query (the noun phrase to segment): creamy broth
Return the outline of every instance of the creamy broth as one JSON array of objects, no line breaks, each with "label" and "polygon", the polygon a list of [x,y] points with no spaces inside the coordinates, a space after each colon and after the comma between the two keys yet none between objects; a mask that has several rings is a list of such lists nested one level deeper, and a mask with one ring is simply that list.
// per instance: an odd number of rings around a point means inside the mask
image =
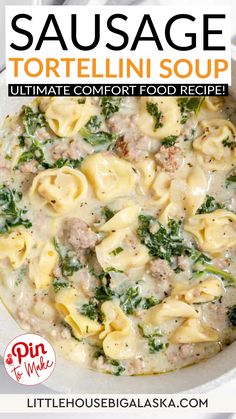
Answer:
[{"label": "creamy broth", "polygon": [[133,375],[159,373],[183,367],[211,357],[233,341],[236,336],[236,264],[235,259],[236,237],[236,220],[235,179],[236,150],[235,105],[231,99],[213,98],[164,98],[160,97],[124,98],[38,98],[20,110],[18,114],[8,116],[1,129],[0,182],[0,264],[1,268],[0,295],[3,302],[24,331],[37,333],[50,340],[59,353],[84,367],[117,375]]}]

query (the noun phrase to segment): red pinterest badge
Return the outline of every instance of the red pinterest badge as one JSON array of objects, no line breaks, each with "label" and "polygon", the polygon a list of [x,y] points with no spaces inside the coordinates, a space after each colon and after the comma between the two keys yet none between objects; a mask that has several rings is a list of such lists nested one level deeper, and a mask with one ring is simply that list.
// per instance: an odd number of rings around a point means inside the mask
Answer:
[{"label": "red pinterest badge", "polygon": [[17,337],[10,342],[5,350],[4,359],[4,364],[7,372],[12,379],[17,382],[24,385],[37,385],[47,380],[54,370],[56,361],[54,349],[50,343],[44,338],[36,334],[24,334]]}]

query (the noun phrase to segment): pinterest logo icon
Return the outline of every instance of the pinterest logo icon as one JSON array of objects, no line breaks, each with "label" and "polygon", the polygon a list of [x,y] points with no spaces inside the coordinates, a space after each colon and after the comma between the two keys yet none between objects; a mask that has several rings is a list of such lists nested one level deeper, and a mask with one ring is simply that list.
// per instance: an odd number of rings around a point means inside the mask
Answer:
[{"label": "pinterest logo icon", "polygon": [[7,372],[12,379],[17,382],[24,385],[37,385],[47,380],[52,373],[55,367],[55,362],[56,362],[54,349],[50,343],[44,338],[36,334],[24,334],[17,337],[10,342],[5,350],[4,359],[4,364]]}]

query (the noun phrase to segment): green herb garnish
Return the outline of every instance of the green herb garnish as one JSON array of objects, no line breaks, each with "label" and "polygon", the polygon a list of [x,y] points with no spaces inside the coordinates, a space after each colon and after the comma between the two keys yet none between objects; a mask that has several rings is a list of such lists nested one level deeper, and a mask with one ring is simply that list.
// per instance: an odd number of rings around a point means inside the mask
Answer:
[{"label": "green herb garnish", "polygon": [[227,313],[227,314],[230,324],[235,327],[236,325],[236,305],[231,306],[228,310]]},{"label": "green herb garnish", "polygon": [[207,255],[203,253],[196,249],[191,249],[190,252],[191,259],[192,259],[194,264],[201,263],[210,262],[211,260]]},{"label": "green herb garnish", "polygon": [[115,215],[115,212],[108,207],[106,206],[102,208],[101,213],[105,218],[107,222],[108,221]]},{"label": "green herb garnish", "polygon": [[149,352],[150,354],[154,354],[161,351],[165,349],[165,345],[161,342],[153,337],[152,337],[148,339],[148,344]]},{"label": "green herb garnish", "polygon": [[94,320],[98,321],[100,316],[98,305],[96,302],[92,302],[91,300],[91,302],[84,304],[80,307],[80,310],[79,310],[82,315],[86,316],[92,320]]},{"label": "green herb garnish", "polygon": [[83,267],[75,252],[71,251],[66,251],[60,246],[59,242],[55,237],[54,240],[54,246],[59,256],[59,265],[63,276],[68,277],[72,276],[72,275]]},{"label": "green herb garnish", "polygon": [[213,196],[207,195],[206,198],[206,200],[197,211],[197,214],[201,214],[210,213],[218,209],[220,209],[224,208],[224,205],[222,204],[217,202]]},{"label": "green herb garnish", "polygon": [[[160,223],[154,218],[150,216],[144,215],[139,215],[139,226],[137,230],[137,234],[140,239],[142,244],[146,245],[149,250],[149,255],[164,259],[171,263],[173,257],[178,256],[189,254],[190,250],[184,243],[184,240],[181,233],[181,228],[182,222],[171,219],[169,220],[167,228]],[[157,227],[157,231],[154,233],[151,232],[151,228],[154,223]]]},{"label": "green herb garnish", "polygon": [[51,164],[44,161],[43,161],[41,165],[46,169],[57,168],[61,168],[65,166],[67,166],[75,169],[79,168],[83,160],[83,158],[78,159],[60,158],[53,163]]},{"label": "green herb garnish", "polygon": [[224,147],[228,147],[232,149],[236,147],[236,143],[235,138],[232,142],[229,138],[229,136],[227,137],[226,138],[222,140],[222,145],[223,143]]},{"label": "green herb garnish", "polygon": [[4,185],[0,187],[0,235],[8,231],[12,228],[22,225],[26,228],[30,228],[32,225],[31,221],[25,217],[27,210],[19,207],[18,205],[22,198],[22,194]]},{"label": "green herb garnish", "polygon": [[105,357],[105,354],[102,348],[100,350],[100,348],[93,353],[93,358],[96,359],[97,359],[101,356]]},{"label": "green herb garnish", "polygon": [[110,288],[110,276],[108,272],[105,272],[98,276],[99,281],[100,279],[101,285],[95,289],[95,299],[101,302],[112,300],[115,294]]},{"label": "green herb garnish", "polygon": [[121,253],[124,249],[123,248],[119,246],[119,247],[116,248],[112,251],[110,253],[115,256]]},{"label": "green herb garnish", "polygon": [[116,368],[113,373],[113,375],[118,376],[120,376],[125,370],[125,368],[121,365],[119,361],[115,360],[110,360],[109,364],[115,366]]},{"label": "green herb garnish", "polygon": [[139,324],[139,327],[142,331],[143,336],[146,338],[152,338],[158,336],[158,337],[162,337],[163,335],[162,331],[156,326],[151,325],[153,324]]},{"label": "green herb garnish", "polygon": [[154,123],[154,128],[153,130],[155,131],[163,126],[163,123],[161,122],[162,116],[162,112],[158,110],[158,105],[152,102],[146,102],[146,109],[149,114],[153,117]]},{"label": "green herb garnish", "polygon": [[106,97],[102,97],[100,103],[101,108],[101,112],[104,117],[106,120],[110,118],[113,114],[119,111],[120,106],[122,98],[117,96],[118,97],[107,96]]},{"label": "green herb garnish", "polygon": [[168,148],[174,146],[178,137],[179,136],[171,135],[167,137],[165,137],[162,141],[162,145],[166,148]]},{"label": "green herb garnish", "polygon": [[114,370],[113,375],[118,376],[120,376],[125,370],[125,369],[120,363],[118,360],[112,359],[106,356],[102,348],[100,350],[100,348],[93,353],[93,358],[96,359],[97,359],[102,356],[106,364],[111,365],[115,367]]},{"label": "green herb garnish", "polygon": [[25,129],[27,135],[30,136],[34,135],[35,132],[37,128],[47,127],[49,125],[48,124],[43,113],[39,112],[34,112],[31,107],[27,106],[24,106],[22,112],[23,112],[23,116],[22,118]]},{"label": "green herb garnish", "polygon": [[28,150],[22,153],[18,160],[17,164],[15,168],[16,168],[23,163],[28,162],[32,160],[36,160],[39,163],[43,163],[44,161],[44,153],[42,149],[40,144],[37,139],[32,137],[31,140],[31,144]]},{"label": "green herb garnish", "polygon": [[136,309],[140,304],[142,300],[142,298],[139,293],[139,289],[138,287],[134,288],[131,287],[127,289],[121,294],[120,295],[120,305],[125,314],[129,314],[130,315],[134,313]]},{"label": "green herb garnish", "polygon": [[116,141],[117,139],[117,135],[109,132],[104,131],[100,131],[101,119],[97,116],[92,116],[85,126],[79,131],[80,135],[82,136],[84,140],[93,146],[99,147],[99,149],[107,149],[112,147]]},{"label": "green herb garnish", "polygon": [[148,310],[150,308],[158,304],[159,302],[155,297],[151,296],[152,297],[143,297],[142,302],[142,306],[143,308]]},{"label": "green herb garnish", "polygon": [[227,184],[227,186],[231,183],[235,183],[236,181],[236,174],[234,174],[230,175],[226,180]]},{"label": "green herb garnish", "polygon": [[53,282],[52,283],[53,288],[55,293],[59,292],[61,289],[68,288],[69,286],[69,281],[64,278],[54,278]]},{"label": "green herb garnish", "polygon": [[178,101],[178,106],[180,107],[181,117],[181,124],[185,124],[189,117],[189,113],[194,112],[197,116],[203,103],[205,99],[205,98],[192,97],[188,97],[186,98],[179,98]]}]

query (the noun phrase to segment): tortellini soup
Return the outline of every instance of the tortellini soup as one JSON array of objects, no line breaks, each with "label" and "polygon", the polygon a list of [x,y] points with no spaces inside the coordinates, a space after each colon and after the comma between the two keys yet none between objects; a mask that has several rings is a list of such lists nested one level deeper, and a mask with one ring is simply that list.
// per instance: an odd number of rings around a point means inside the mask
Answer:
[{"label": "tortellini soup", "polygon": [[23,331],[42,334],[48,338],[59,353],[83,367],[117,376],[162,373],[200,362],[216,354],[236,339],[236,133],[235,122],[236,106],[230,98],[176,97],[104,97],[100,98],[78,97],[50,98],[38,98],[6,118],[1,129],[0,216],[0,297]]}]

